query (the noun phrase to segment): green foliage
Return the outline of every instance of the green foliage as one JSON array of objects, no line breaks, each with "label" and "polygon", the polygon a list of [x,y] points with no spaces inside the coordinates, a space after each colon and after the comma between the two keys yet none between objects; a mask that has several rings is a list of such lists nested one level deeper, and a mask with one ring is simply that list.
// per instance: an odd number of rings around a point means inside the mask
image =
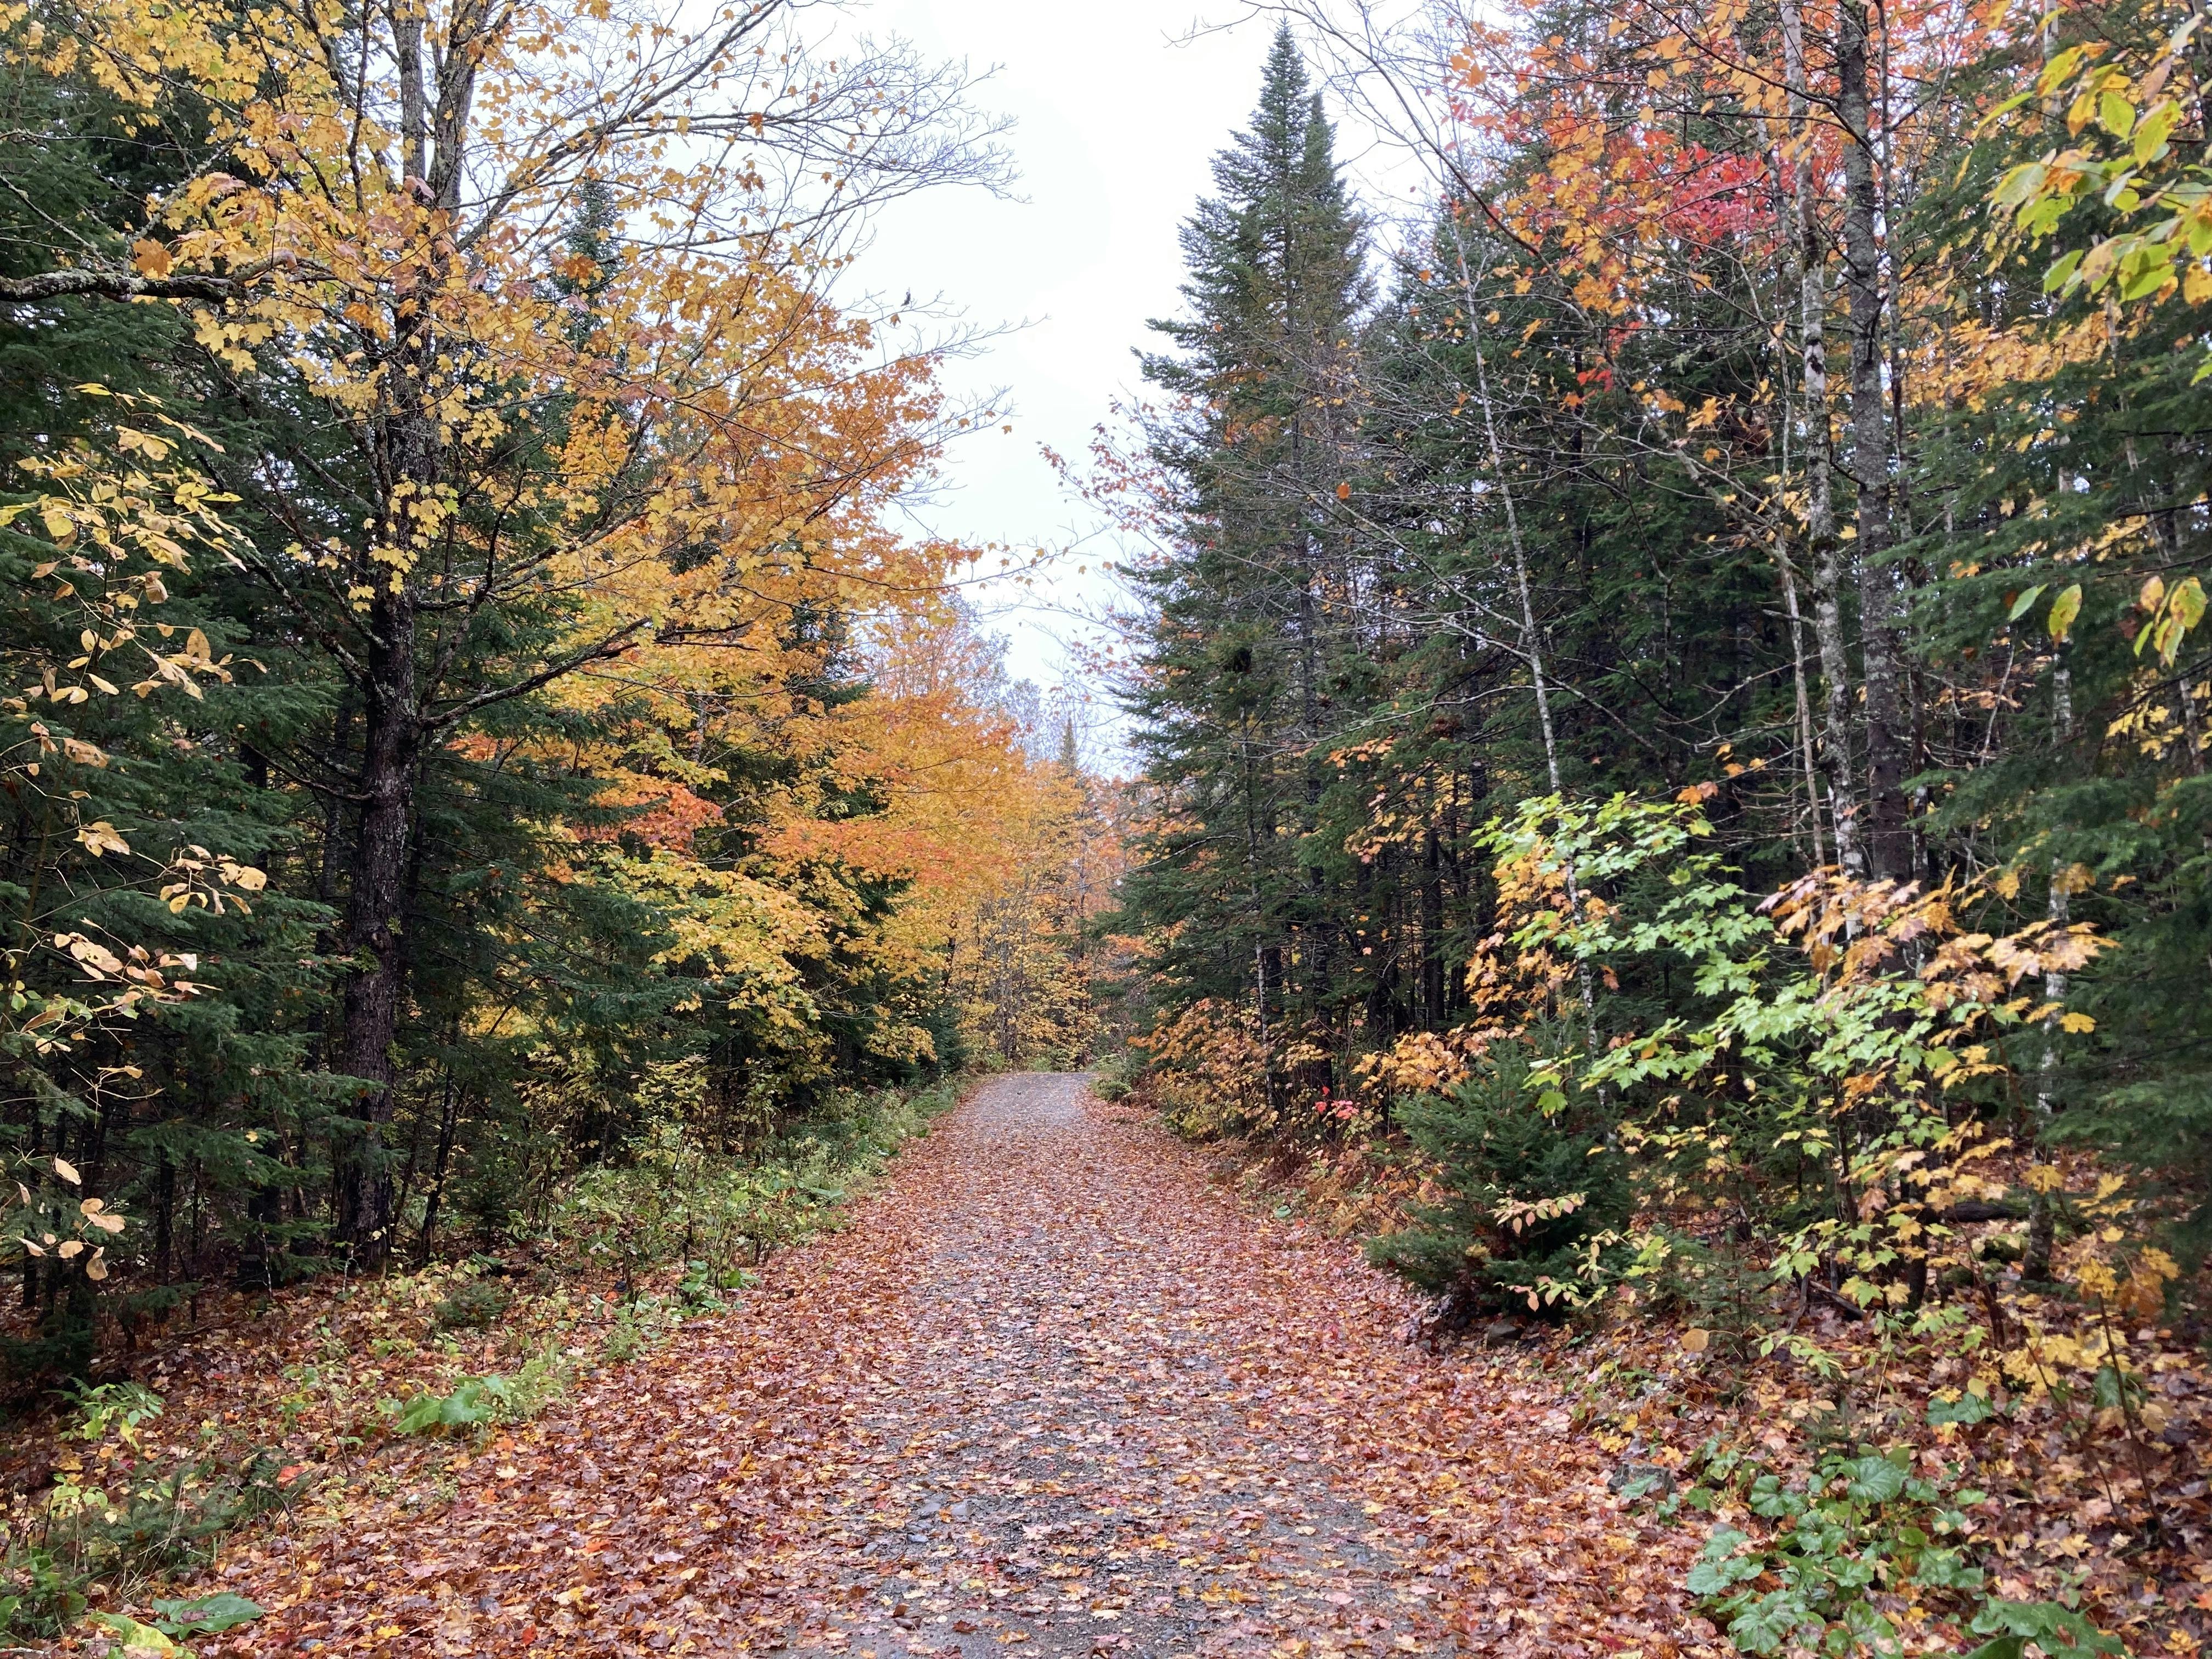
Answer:
[{"label": "green foliage", "polygon": [[230,1592],[220,1592],[201,1596],[155,1600],[152,1605],[157,1615],[156,1626],[171,1638],[216,1634],[246,1625],[264,1615],[264,1610],[250,1599]]},{"label": "green foliage", "polygon": [[2118,1639],[2096,1629],[2084,1615],[2051,1601],[2031,1603],[1995,1599],[1976,1613],[1968,1625],[1974,1634],[1992,1638],[1970,1651],[1964,1659],[2029,1659],[2028,1644],[2045,1659],[2096,1659],[2100,1656],[2124,1655],[2126,1650]]},{"label": "green foliage", "polygon": [[1728,1524],[1713,1529],[1687,1585],[1741,1652],[1760,1655],[1805,1650],[1833,1656],[1901,1654],[1905,1650],[1897,1626],[1884,1610],[1885,1598],[1903,1595],[1932,1610],[1948,1611],[1978,1635],[2001,1635],[2001,1641],[1977,1650],[1996,1659],[2021,1654],[2016,1639],[2034,1637],[2054,1658],[2079,1659],[2123,1650],[2074,1612],[2053,1604],[2023,1604],[1986,1596],[1983,1571],[1974,1563],[1965,1510],[1983,1500],[1979,1492],[1951,1492],[1946,1482],[1917,1474],[1911,1449],[1830,1451],[1795,1482],[1751,1458],[1709,1448],[1698,1483],[1667,1503],[1709,1509],[1724,1494],[1759,1522],[1755,1534]]},{"label": "green foliage", "polygon": [[[362,518],[362,455],[314,407],[292,356],[218,363],[171,305],[72,297],[11,306],[0,325],[0,962],[12,987],[0,1024],[0,1254],[21,1276],[27,1320],[0,1336],[6,1380],[32,1386],[88,1373],[103,1342],[147,1338],[201,1287],[286,1285],[354,1257],[502,1245],[542,1227],[578,1173],[621,1160],[666,1066],[696,1073],[686,1128],[722,1153],[754,1143],[849,1088],[927,1080],[926,1029],[951,1037],[960,1009],[931,969],[884,948],[915,884],[825,855],[786,863],[763,848],[779,814],[853,818],[884,810],[876,781],[815,778],[823,757],[745,716],[677,748],[626,693],[589,710],[516,678],[570,650],[579,615],[573,592],[526,580],[442,610],[417,637],[410,704],[468,705],[474,712],[410,740],[400,891],[376,902],[399,983],[388,1096],[368,1100],[340,1060],[364,959],[345,920],[362,870],[368,737],[360,595],[264,579]],[[21,279],[85,262],[128,270],[150,198],[206,170],[203,111],[125,108],[94,71],[43,74],[11,52],[0,64],[15,189],[0,200],[0,276]],[[758,677],[714,699],[723,709],[860,708],[872,694],[872,646],[838,607],[809,603]],[[609,774],[660,778],[697,810],[696,857],[678,869],[631,805],[609,805]],[[555,398],[485,465],[526,495],[545,476],[561,415]],[[342,1237],[341,1199],[388,1197],[374,1238]],[[524,514],[482,544],[538,547],[547,523]],[[100,1199],[118,1230],[80,1239],[85,1199]],[[567,246],[601,246],[589,199]],[[53,24],[18,18],[7,44]],[[84,1176],[64,1192],[57,1158]]]},{"label": "green foliage", "polygon": [[136,1446],[139,1428],[162,1415],[162,1398],[140,1383],[121,1382],[90,1386],[76,1386],[70,1392],[79,1420],[65,1433],[68,1438],[97,1443],[113,1437],[127,1445]]},{"label": "green foliage", "polygon": [[[80,1391],[68,1440],[98,1449],[94,1459],[68,1458],[22,1526],[0,1528],[0,1638],[54,1635],[82,1613],[92,1581],[142,1580],[204,1563],[224,1533],[283,1504],[294,1492],[275,1453],[258,1453],[235,1465],[209,1458],[151,1456],[141,1442],[140,1429],[161,1413],[161,1400],[136,1384],[106,1384]],[[244,1598],[217,1596],[156,1606],[160,1628],[170,1635],[205,1633],[244,1622]],[[194,1626],[184,1610],[202,1607],[207,1618]]]},{"label": "green foliage", "polygon": [[1608,1126],[1594,1100],[1571,1106],[1551,1073],[1538,1068],[1536,1047],[1514,1042],[1495,1045],[1466,1078],[1445,1092],[1417,1097],[1400,1107],[1400,1125],[1435,1169],[1449,1199],[1414,1208],[1414,1226],[1372,1241],[1369,1259],[1397,1269],[1428,1290],[1455,1293],[1468,1313],[1510,1308],[1565,1311],[1602,1273],[1605,1257],[1627,1221],[1631,1206],[1626,1161],[1609,1143]]},{"label": "green foliage", "polygon": [[1098,1097],[1109,1103],[1118,1102],[1129,1096],[1144,1073],[1144,1056],[1125,1049],[1109,1057],[1096,1066],[1091,1087]]},{"label": "green foliage", "polygon": [[442,1329],[486,1328],[494,1324],[513,1303],[513,1292],[505,1286],[489,1279],[471,1279],[462,1284],[452,1295],[438,1303],[433,1310],[434,1322]]},{"label": "green foliage", "polygon": [[116,1642],[108,1650],[108,1659],[128,1659],[133,1653],[161,1655],[179,1652],[164,1631],[143,1624],[127,1615],[101,1613],[94,1614],[94,1622],[112,1634]]},{"label": "green foliage", "polygon": [[[1358,990],[1311,970],[1318,960],[1356,963],[1342,928],[1350,883],[1328,881],[1341,857],[1322,800],[1333,784],[1318,711],[1356,666],[1322,619],[1321,592],[1345,538],[1334,491],[1349,468],[1351,347],[1367,296],[1363,226],[1334,159],[1334,134],[1287,27],[1272,44],[1251,125],[1214,161],[1215,195],[1201,203],[1184,229],[1187,315],[1152,325],[1170,349],[1143,356],[1144,374],[1165,396],[1141,434],[1177,535],[1170,552],[1135,574],[1157,616],[1130,696],[1148,777],[1179,805],[1152,836],[1123,889],[1127,916],[1150,934],[1149,963],[1178,1006],[1208,996],[1264,1007],[1270,1030],[1286,1036],[1352,1006]],[[1295,1064],[1270,1051],[1259,1084],[1272,1098],[1286,1097]]]},{"label": "green foliage", "polygon": [[1724,1364],[1737,1365],[1753,1358],[1771,1323],[1772,1279],[1763,1258],[1732,1237],[1711,1243],[1688,1235],[1661,1230],[1647,1243],[1650,1264],[1640,1276],[1650,1311],[1660,1316],[1678,1316],[1688,1328],[1705,1333],[1710,1353]]},{"label": "green foliage", "polygon": [[[1163,1103],[1198,1132],[1344,1135],[1301,1107],[1353,1092],[1379,1121],[1434,1080],[1382,1063],[1402,1048],[1476,1028],[1513,956],[1539,944],[1563,957],[1590,1049],[1571,1068],[1643,1127],[1647,1107],[1679,1093],[1677,1118],[1641,1147],[1681,1194],[1721,1155],[1716,1202],[1802,1262],[1887,1255],[1850,1295],[1885,1294],[1913,1268],[1850,1212],[1965,1115],[2048,1152],[2071,1142],[2130,1166],[2187,1258],[2212,1239],[2212,981],[2200,971],[2212,927],[2212,696],[2203,629],[2209,569],[2187,514],[2212,485],[2206,167],[2173,125],[2203,93],[2203,28],[2175,5],[2057,8],[2035,62],[1978,25],[1944,47],[1943,93],[1911,107],[1921,148],[1867,234],[1928,249],[1942,277],[1902,279],[1863,360],[1923,365],[1884,410],[1836,374],[1846,313],[1838,197],[1816,191],[1808,228],[1782,188],[1676,243],[1627,242],[1635,127],[1720,169],[1771,167],[1774,114],[1736,106],[1653,46],[1708,12],[1620,29],[1600,9],[1540,1],[1500,15],[1511,49],[1572,56],[1577,76],[1469,82],[1498,140],[1401,251],[1381,293],[1338,278],[1358,211],[1322,167],[1329,135],[1286,40],[1270,51],[1260,106],[1186,233],[1187,303],[1147,370],[1166,394],[1100,494],[1146,486],[1144,653],[1127,696],[1154,813],[1126,890],[1125,927],[1145,936],[1162,1033],[1205,1010],[1223,1074],[1178,1056]],[[1853,825],[1850,876],[1956,899],[1948,939],[2081,923],[2112,945],[2091,961],[2045,957],[1971,1011],[1971,1037],[1898,951],[1842,995],[1761,904],[1843,857]],[[1553,134],[1598,135],[1568,88],[1584,73],[1676,88],[1608,142],[1632,146],[1561,197]],[[1497,867],[1540,838],[1597,910],[1557,894],[1500,920]],[[1771,288],[1808,247],[1831,400],[1816,424],[1805,401],[1807,319]],[[1844,1152],[1837,1091],[1879,1073],[1875,1141]],[[1290,253],[1303,256],[1305,303],[1332,319],[1325,349],[1279,283]],[[1894,463],[1893,492],[1861,496],[1859,430]],[[1739,44],[1769,64],[1784,58],[1771,9]],[[1884,654],[1900,707],[1875,710]]]},{"label": "green foliage", "polygon": [[[1929,893],[1821,872],[1757,901],[1710,848],[1714,829],[1694,805],[1616,798],[1592,806],[1542,796],[1483,836],[1498,855],[1499,933],[1478,971],[1501,988],[1498,1008],[1551,1016],[1510,1042],[1486,1038],[1455,1111],[1422,1097],[1402,1109],[1403,1124],[1454,1196],[1457,1226],[1382,1242],[1377,1252],[1433,1286],[1449,1283],[1452,1261],[1498,1255],[1480,1235],[1539,1196],[1511,1160],[1551,1160],[1553,1200],[1577,1193],[1574,1152],[1589,1153],[1594,1182],[1611,1181],[1613,1216],[1589,1231],[1613,1237],[1635,1200],[1680,1212],[1731,1215],[1727,1242],[1652,1231],[1616,1267],[1659,1295],[1714,1315],[1735,1359],[1773,1346],[1747,1283],[1747,1249],[1771,1285],[1830,1273],[1857,1307],[1905,1308],[1923,1334],[1944,1318],[1926,1308],[1934,1260],[1966,1258],[1925,1196],[1971,1173],[1998,1109],[2006,1044],[2055,1055],[2064,1035],[2018,988],[2029,971],[2080,968],[2101,945],[2085,925],[2040,920],[2002,938],[1971,927],[2004,916],[2002,893],[1961,884]],[[1572,1300],[1560,1261],[1534,1273]],[[1622,991],[1582,1005],[1573,988],[1600,982]],[[1656,982],[1671,989],[1662,1001],[1636,994]]]},{"label": "green foliage", "polygon": [[395,1432],[404,1435],[432,1435],[474,1428],[492,1422],[498,1414],[507,1389],[504,1377],[474,1377],[463,1379],[450,1393],[441,1395],[424,1393],[398,1407],[392,1425]]},{"label": "green foliage", "polygon": [[460,1378],[447,1393],[423,1392],[405,1402],[383,1401],[393,1433],[410,1436],[439,1436],[476,1430],[489,1425],[524,1422],[536,1418],[573,1380],[575,1364],[554,1341],[549,1341],[512,1374]]}]

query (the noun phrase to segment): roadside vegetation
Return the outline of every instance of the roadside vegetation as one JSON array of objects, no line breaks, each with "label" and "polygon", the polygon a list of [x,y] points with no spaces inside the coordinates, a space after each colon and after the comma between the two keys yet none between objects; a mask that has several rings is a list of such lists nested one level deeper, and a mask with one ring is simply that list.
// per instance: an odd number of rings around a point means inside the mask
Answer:
[{"label": "roadside vegetation", "polygon": [[[1140,1094],[1186,1136],[1223,1145],[1261,1200],[1328,1222],[1431,1297],[1426,1340],[1529,1346],[1540,1389],[1615,1454],[1623,1501],[1710,1537],[1690,1582],[1719,1641],[1753,1654],[2197,1652],[2212,1596],[2208,1468],[2206,916],[2205,435],[2212,429],[2202,18],[2184,4],[1418,4],[1400,14],[1286,0],[1254,111],[1186,226],[1183,301],[1142,358],[1152,396],[1100,440],[1088,479],[1133,544],[1125,696],[1143,775],[1119,914],[1141,973]],[[1339,114],[1429,174],[1429,198],[1393,222],[1338,163]]]}]

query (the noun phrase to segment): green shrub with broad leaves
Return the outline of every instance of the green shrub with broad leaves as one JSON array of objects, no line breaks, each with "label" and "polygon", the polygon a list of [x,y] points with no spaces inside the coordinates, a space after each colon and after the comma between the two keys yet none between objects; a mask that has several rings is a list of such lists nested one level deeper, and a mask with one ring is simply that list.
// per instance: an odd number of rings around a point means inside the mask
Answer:
[{"label": "green shrub with broad leaves", "polygon": [[226,1592],[196,1597],[155,1600],[151,1604],[156,1617],[148,1623],[118,1613],[94,1614],[94,1620],[116,1639],[111,1656],[152,1654],[189,1656],[191,1650],[178,1645],[179,1639],[224,1633],[262,1617],[265,1610],[246,1597]]},{"label": "green shrub with broad leaves", "polygon": [[512,1374],[461,1378],[448,1393],[423,1392],[404,1404],[388,1401],[384,1405],[395,1433],[414,1436],[464,1432],[495,1423],[515,1423],[534,1419],[569,1382],[574,1364],[550,1342]]}]

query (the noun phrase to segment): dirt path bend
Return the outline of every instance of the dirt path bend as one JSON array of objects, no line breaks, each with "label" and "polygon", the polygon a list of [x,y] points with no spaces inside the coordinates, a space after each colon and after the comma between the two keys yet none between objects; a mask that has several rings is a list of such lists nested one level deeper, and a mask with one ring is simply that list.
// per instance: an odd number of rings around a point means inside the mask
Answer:
[{"label": "dirt path bend", "polygon": [[233,1652],[719,1654],[1213,1656],[1402,1652],[1672,1655],[1687,1649],[1678,1543],[1639,1530],[1605,1493],[1601,1458],[1571,1432],[1560,1396],[1514,1384],[1509,1369],[1422,1355],[1400,1339],[1411,1304],[1342,1243],[1243,1213],[1206,1183],[1199,1158],[1143,1122],[1099,1104],[1079,1076],[1026,1074],[994,1080],[907,1153],[843,1233],[783,1259],[741,1314],[685,1327],[674,1349],[649,1363],[602,1371],[542,1420],[473,1460],[448,1495],[399,1494],[356,1510],[343,1530],[278,1537],[235,1582],[282,1610],[235,1638]]}]

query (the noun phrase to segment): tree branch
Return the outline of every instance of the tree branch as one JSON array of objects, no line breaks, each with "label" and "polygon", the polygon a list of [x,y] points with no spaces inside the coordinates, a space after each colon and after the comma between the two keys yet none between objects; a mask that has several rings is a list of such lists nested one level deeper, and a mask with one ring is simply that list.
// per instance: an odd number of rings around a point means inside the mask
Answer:
[{"label": "tree branch", "polygon": [[66,268],[25,277],[0,278],[0,303],[40,303],[64,298],[85,296],[119,299],[186,299],[221,301],[234,297],[240,286],[232,278],[202,274],[151,277],[128,271]]},{"label": "tree branch", "polygon": [[592,662],[620,654],[627,647],[632,636],[649,624],[650,617],[639,617],[582,652],[566,657],[515,683],[483,690],[439,713],[425,716],[420,723],[425,735],[455,724],[482,709],[538,690]]}]

